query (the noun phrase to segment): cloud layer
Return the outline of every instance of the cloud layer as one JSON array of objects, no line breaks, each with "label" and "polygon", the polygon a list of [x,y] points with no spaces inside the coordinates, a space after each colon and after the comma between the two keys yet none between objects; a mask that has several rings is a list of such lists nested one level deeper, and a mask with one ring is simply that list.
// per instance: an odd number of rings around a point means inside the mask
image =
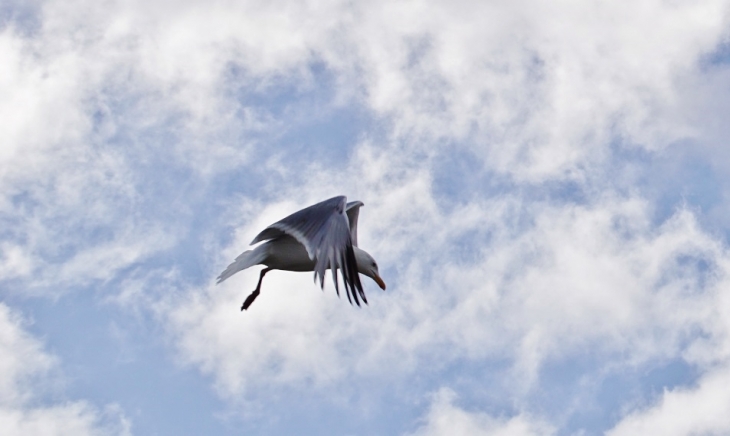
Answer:
[{"label": "cloud layer", "polygon": [[[643,1],[628,6],[603,2],[319,2],[89,2],[78,0],[0,6],[0,114],[6,125],[0,132],[0,278],[7,331],[3,413],[21,433],[46,425],[94,433],[110,421],[122,423],[109,432],[129,431],[122,411],[104,412],[86,400],[39,407],[30,398],[51,398],[26,380],[60,365],[20,325],[19,306],[30,312],[37,301],[80,300],[118,308],[130,325],[152,325],[171,367],[191,368],[227,405],[227,410],[199,412],[215,422],[243,422],[251,432],[285,433],[301,424],[312,432],[443,434],[446,428],[461,428],[464,434],[727,433],[720,407],[729,401],[719,388],[728,376],[728,258],[726,205],[728,66],[728,3],[724,1],[677,2]],[[253,309],[243,315],[236,310],[258,277],[248,270],[215,287],[212,279],[265,225],[314,202],[342,193],[363,202],[359,243],[377,259],[389,288],[385,294],[368,282],[369,307],[357,311],[335,297],[331,284],[321,294],[305,274],[271,272]],[[323,418],[333,406],[343,418]],[[122,327],[123,334],[140,334],[137,327]]]}]

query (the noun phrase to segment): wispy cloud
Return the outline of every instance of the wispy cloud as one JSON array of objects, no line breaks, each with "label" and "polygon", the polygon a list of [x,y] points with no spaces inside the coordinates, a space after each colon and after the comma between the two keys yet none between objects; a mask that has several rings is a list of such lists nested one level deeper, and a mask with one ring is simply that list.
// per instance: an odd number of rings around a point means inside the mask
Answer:
[{"label": "wispy cloud", "polygon": [[[0,134],[0,275],[4,298],[69,298],[87,291],[131,316],[149,317],[174,351],[173,359],[197,370],[236,411],[245,404],[244,421],[259,429],[279,429],[266,414],[270,403],[296,409],[287,399],[312,394],[313,417],[334,404],[356,421],[389,414],[394,404],[408,412],[388,423],[387,433],[439,434],[446,424],[462,425],[464,432],[506,434],[654,431],[683,404],[725,399],[715,389],[726,373],[728,327],[723,293],[730,265],[725,234],[727,64],[728,2],[708,0],[690,3],[642,1],[630,6],[600,2],[321,2],[87,2],[82,0],[0,5],[0,116],[4,121]],[[369,285],[370,307],[357,311],[335,297],[331,286],[320,294],[307,274],[271,273],[253,310],[242,315],[237,309],[257,277],[249,270],[216,287],[212,279],[263,227],[301,207],[341,193],[363,201],[360,244],[377,258],[389,286],[386,294]],[[26,366],[31,375],[48,370],[53,360],[7,316],[6,323],[24,339],[7,343],[12,362],[29,353],[39,364]],[[58,409],[68,422],[95,431],[101,413],[88,403]],[[647,393],[648,372],[676,363],[693,375],[658,385],[663,395]],[[710,410],[686,415],[677,432],[726,430]],[[606,380],[635,377],[637,386],[608,388]],[[27,417],[25,396],[7,399]],[[11,385],[25,377],[9,368]],[[10,396],[23,390],[9,385]]]},{"label": "wispy cloud", "polygon": [[62,435],[67,434],[90,435],[130,435],[130,425],[117,406],[111,405],[105,410],[99,410],[86,401],[56,401],[50,404],[46,402],[38,403],[39,394],[49,390],[54,383],[58,384],[52,372],[57,366],[57,359],[43,350],[42,344],[23,329],[23,319],[4,304],[0,304],[0,326],[3,333],[0,339],[0,348],[3,358],[0,368],[0,423],[6,435]]},{"label": "wispy cloud", "polygon": [[532,435],[548,435],[554,433],[554,429],[546,423],[532,420],[529,416],[517,416],[507,419],[495,418],[480,412],[471,412],[461,409],[454,404],[456,397],[455,392],[445,388],[440,390],[435,394],[423,424],[413,433],[408,434],[415,436],[437,436],[457,433],[463,435],[525,436]]}]

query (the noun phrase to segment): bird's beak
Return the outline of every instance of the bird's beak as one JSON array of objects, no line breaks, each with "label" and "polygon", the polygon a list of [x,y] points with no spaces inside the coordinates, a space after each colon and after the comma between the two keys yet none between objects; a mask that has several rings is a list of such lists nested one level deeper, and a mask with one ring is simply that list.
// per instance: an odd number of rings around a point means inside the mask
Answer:
[{"label": "bird's beak", "polygon": [[373,278],[374,280],[382,290],[386,290],[386,285],[380,276],[376,275]]}]

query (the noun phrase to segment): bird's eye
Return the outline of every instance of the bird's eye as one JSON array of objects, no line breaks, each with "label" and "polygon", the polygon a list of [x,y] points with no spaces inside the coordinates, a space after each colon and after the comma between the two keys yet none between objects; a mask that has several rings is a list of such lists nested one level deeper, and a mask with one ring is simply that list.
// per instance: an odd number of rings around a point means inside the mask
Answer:
[{"label": "bird's eye", "polygon": [[377,269],[377,265],[374,261],[372,264],[373,267]]}]

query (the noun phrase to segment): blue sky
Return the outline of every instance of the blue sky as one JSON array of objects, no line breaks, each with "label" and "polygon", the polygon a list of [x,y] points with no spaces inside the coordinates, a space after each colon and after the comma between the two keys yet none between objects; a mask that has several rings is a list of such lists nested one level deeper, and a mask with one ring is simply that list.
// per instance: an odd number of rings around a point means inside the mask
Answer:
[{"label": "blue sky", "polygon": [[[729,3],[725,1],[603,3],[599,2],[351,2],[99,2],[53,1],[0,4],[0,223],[0,426],[4,434],[183,435],[215,434],[452,435],[730,434],[730,300],[728,104],[730,100]],[[388,291],[365,279],[369,307],[356,308],[336,296],[329,278],[322,293],[307,273],[271,272],[254,307],[242,314],[239,305],[255,286],[259,269],[245,270],[216,287],[215,278],[263,227],[303,207],[341,193],[366,204],[360,215],[359,244],[377,259]]]}]

